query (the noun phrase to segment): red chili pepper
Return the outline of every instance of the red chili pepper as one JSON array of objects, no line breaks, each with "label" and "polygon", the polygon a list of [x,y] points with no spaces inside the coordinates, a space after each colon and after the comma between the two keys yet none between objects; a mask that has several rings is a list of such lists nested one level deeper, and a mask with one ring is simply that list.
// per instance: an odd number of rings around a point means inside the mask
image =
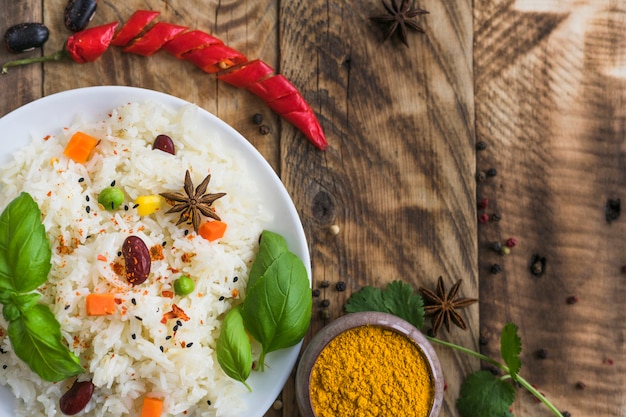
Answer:
[{"label": "red chili pepper", "polygon": [[86,29],[75,33],[68,38],[65,48],[72,60],[78,63],[83,63],[95,61],[98,58],[106,51],[115,33],[118,22],[113,22],[107,24]]},{"label": "red chili pepper", "polygon": [[216,77],[221,80],[238,88],[246,88],[251,84],[258,82],[271,76],[275,73],[274,69],[264,62],[257,59],[245,63],[236,67],[231,68],[218,73]]},{"label": "red chili pepper", "polygon": [[193,30],[181,34],[177,36],[163,45],[163,49],[165,50],[179,59],[183,59],[184,54],[196,49],[218,44],[223,44],[223,41],[209,34],[199,30]]},{"label": "red chili pepper", "polygon": [[114,37],[110,45],[119,46],[125,46],[133,39],[141,33],[143,29],[149,25],[160,13],[159,11],[142,10],[138,10],[131,15],[131,16]]},{"label": "red chili pepper", "polygon": [[281,74],[277,74],[270,77],[251,84],[247,86],[247,90],[263,99],[264,102],[268,103],[283,97],[294,94],[300,94],[294,85],[285,77]]},{"label": "red chili pepper", "polygon": [[212,74],[239,64],[247,62],[247,57],[240,52],[223,44],[213,44],[199,49],[195,49],[183,55],[183,58],[191,62],[205,72]]},{"label": "red chili pepper", "polygon": [[132,53],[144,56],[148,56],[152,55],[161,49],[162,46],[182,32],[186,31],[189,28],[164,22],[158,22],[153,26],[141,37],[128,46],[123,49],[124,52]]}]

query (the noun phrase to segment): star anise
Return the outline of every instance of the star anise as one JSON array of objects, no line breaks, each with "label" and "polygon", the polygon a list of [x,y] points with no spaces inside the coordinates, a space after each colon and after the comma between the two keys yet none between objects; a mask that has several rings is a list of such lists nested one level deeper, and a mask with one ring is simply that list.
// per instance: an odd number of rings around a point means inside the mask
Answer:
[{"label": "star anise", "polygon": [[438,280],[436,293],[420,286],[419,291],[425,299],[426,305],[424,309],[426,314],[430,314],[434,315],[433,321],[432,334],[434,336],[443,324],[449,332],[450,329],[450,322],[454,323],[463,330],[467,329],[466,323],[456,310],[466,307],[478,301],[477,299],[463,298],[457,298],[457,294],[459,290],[462,280],[458,280],[447,293],[441,275]]},{"label": "star anise", "polygon": [[202,215],[218,220],[221,220],[212,207],[213,202],[225,195],[225,193],[206,194],[208,184],[211,178],[210,174],[194,189],[189,170],[187,170],[185,175],[184,188],[184,192],[170,193],[167,192],[159,194],[174,206],[165,213],[180,213],[180,218],[176,224],[178,225],[184,222],[188,222],[188,224],[192,224],[195,232],[198,233]]},{"label": "star anise", "polygon": [[399,6],[396,0],[391,0],[391,4],[385,0],[381,0],[388,14],[372,16],[369,18],[373,21],[385,25],[389,25],[384,41],[388,40],[392,36],[397,32],[402,42],[408,47],[407,28],[420,32],[424,32],[424,30],[413,18],[422,14],[428,14],[429,12],[423,9],[413,8],[411,4],[413,0],[402,0]]}]

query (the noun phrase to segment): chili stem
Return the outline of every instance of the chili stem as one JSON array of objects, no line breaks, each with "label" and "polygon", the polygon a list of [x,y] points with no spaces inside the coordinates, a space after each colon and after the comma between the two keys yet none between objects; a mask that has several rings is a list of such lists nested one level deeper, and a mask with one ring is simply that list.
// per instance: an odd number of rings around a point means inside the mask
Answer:
[{"label": "chili stem", "polygon": [[69,55],[65,49],[58,51],[53,54],[44,56],[28,58],[11,61],[3,64],[2,68],[1,73],[4,74],[8,73],[8,68],[16,66],[26,65],[34,63],[45,62],[60,61],[66,58],[69,58]]},{"label": "chili stem", "polygon": [[[508,367],[501,363],[482,354],[470,349],[426,335],[426,338],[430,341],[470,355],[497,367],[506,373],[505,377],[512,378]],[[514,379],[540,401],[558,417],[563,417],[562,413],[540,392],[535,388],[525,379],[521,376],[518,373]]]}]

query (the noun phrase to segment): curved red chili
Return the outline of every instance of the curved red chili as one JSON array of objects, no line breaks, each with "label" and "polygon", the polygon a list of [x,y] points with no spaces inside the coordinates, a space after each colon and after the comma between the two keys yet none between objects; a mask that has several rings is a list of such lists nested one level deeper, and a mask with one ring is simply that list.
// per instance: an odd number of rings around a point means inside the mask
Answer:
[{"label": "curved red chili", "polygon": [[203,48],[212,45],[223,44],[223,41],[209,34],[199,30],[192,30],[183,33],[177,36],[163,45],[163,49],[174,56],[179,59],[183,59],[184,54],[198,48]]},{"label": "curved red chili", "polygon": [[140,34],[160,13],[159,11],[143,10],[135,11],[114,37],[110,45],[119,46],[126,46],[129,42]]},{"label": "curved red chili", "polygon": [[182,32],[186,31],[189,28],[182,26],[176,25],[164,22],[156,22],[145,34],[123,49],[123,51],[144,56],[150,56],[160,50],[162,46]]},{"label": "curved red chili", "polygon": [[272,76],[276,72],[273,68],[263,61],[256,59],[235,67],[220,72],[215,76],[219,79],[238,88],[247,88],[249,85]]},{"label": "curved red chili", "polygon": [[75,33],[67,39],[65,48],[72,60],[78,63],[83,63],[95,61],[98,58],[106,51],[115,33],[118,22],[113,22],[107,24],[86,29]]}]

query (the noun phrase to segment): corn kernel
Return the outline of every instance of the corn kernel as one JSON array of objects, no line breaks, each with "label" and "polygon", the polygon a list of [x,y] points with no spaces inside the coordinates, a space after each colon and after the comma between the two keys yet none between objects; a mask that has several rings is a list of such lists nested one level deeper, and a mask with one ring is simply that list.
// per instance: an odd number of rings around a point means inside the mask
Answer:
[{"label": "corn kernel", "polygon": [[163,202],[163,198],[158,195],[147,195],[145,196],[138,196],[134,202],[136,206],[137,213],[142,216],[153,214],[161,208]]}]

